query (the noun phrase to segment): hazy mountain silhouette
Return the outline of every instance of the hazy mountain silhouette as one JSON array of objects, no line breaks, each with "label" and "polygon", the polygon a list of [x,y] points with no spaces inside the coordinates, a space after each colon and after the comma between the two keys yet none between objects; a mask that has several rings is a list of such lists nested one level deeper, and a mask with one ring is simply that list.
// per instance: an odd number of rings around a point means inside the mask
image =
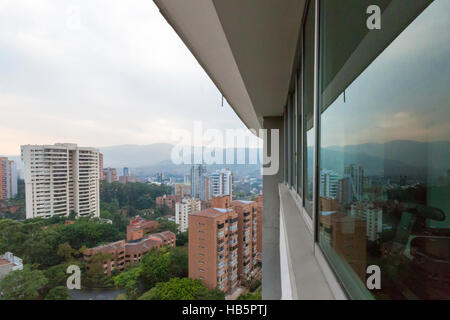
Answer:
[{"label": "hazy mountain silhouette", "polygon": [[[423,142],[404,140],[396,140],[382,144],[370,143],[357,145],[341,146],[336,146],[328,147],[327,150],[345,153],[346,157],[363,157],[357,155],[365,155],[378,158],[384,160],[383,164],[385,168],[390,171],[395,171],[399,170],[399,175],[401,171],[409,172],[415,169],[421,172],[427,168],[435,172],[445,172],[450,166],[448,162],[450,158],[450,141]],[[378,167],[377,163],[371,163],[369,158],[361,158],[362,163],[369,162],[366,164],[369,168]],[[338,153],[336,156],[339,157]]]}]

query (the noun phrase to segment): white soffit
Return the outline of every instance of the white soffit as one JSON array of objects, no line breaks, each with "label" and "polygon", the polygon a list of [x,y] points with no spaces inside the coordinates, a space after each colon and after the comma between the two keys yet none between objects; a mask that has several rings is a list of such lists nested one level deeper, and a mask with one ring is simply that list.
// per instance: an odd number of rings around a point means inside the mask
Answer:
[{"label": "white soffit", "polygon": [[162,0],[154,0],[162,14],[177,33],[247,127],[257,129],[261,128],[262,116],[277,116],[282,114],[288,91],[304,6],[304,0]]}]

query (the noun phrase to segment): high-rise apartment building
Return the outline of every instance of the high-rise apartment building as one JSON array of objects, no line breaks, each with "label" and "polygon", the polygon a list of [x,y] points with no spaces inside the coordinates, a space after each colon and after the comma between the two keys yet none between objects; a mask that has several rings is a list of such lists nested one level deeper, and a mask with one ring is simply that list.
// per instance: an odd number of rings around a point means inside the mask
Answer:
[{"label": "high-rise apartment building", "polygon": [[79,147],[75,144],[68,144],[58,143],[54,145],[27,145],[21,146],[22,160],[24,164],[24,171],[26,202],[26,218],[49,217],[56,215],[68,215],[73,211],[82,216],[93,215],[98,217],[100,200],[99,195],[99,152],[96,148]]},{"label": "high-rise apartment building", "polygon": [[253,201],[230,201],[230,196],[212,197],[211,207],[200,212],[191,214],[189,218],[189,277],[200,279],[208,288],[212,289],[216,287],[225,292],[235,287],[238,279],[242,283],[250,278],[254,267],[259,260],[258,257],[258,218],[257,203]]},{"label": "high-rise apartment building", "polygon": [[194,213],[201,211],[201,202],[199,199],[191,198],[184,198],[175,204],[175,221],[178,226],[178,230],[181,232],[185,232],[188,228],[188,224],[189,216]]},{"label": "high-rise apartment building", "polygon": [[191,167],[191,175],[190,179],[191,183],[191,196],[195,198],[201,198],[202,180],[203,175],[206,173],[206,165],[196,164]]},{"label": "high-rise apartment building", "polygon": [[18,192],[17,179],[18,181],[17,171],[15,162],[5,157],[0,157],[0,199],[10,199],[16,197]]},{"label": "high-rise apartment building", "polygon": [[218,170],[209,176],[209,180],[210,196],[215,197],[223,195],[228,195],[232,201],[233,197],[233,173],[228,169],[221,169],[223,170]]},{"label": "high-rise apartment building", "polygon": [[238,265],[238,215],[232,208],[209,208],[199,212],[191,214],[189,218],[189,278],[197,279],[201,280],[206,287],[211,290],[217,288],[227,293],[239,284]]},{"label": "high-rise apartment building", "polygon": [[320,174],[320,195],[321,197],[330,198],[334,199],[338,197],[339,175],[330,170],[322,170]]},{"label": "high-rise apartment building", "polygon": [[105,180],[104,167],[104,157],[102,153],[99,153],[99,178],[101,181]]},{"label": "high-rise apartment building", "polygon": [[200,200],[204,201],[208,201],[211,200],[210,182],[210,178],[206,173],[201,176],[200,185]]},{"label": "high-rise apartment building", "polygon": [[350,177],[351,188],[353,200],[357,201],[361,201],[362,199],[363,190],[364,176],[364,170],[361,166],[353,164],[352,165],[346,166],[344,169],[344,174],[349,177]]},{"label": "high-rise apartment building", "polygon": [[249,279],[254,266],[257,262],[257,256],[258,252],[257,245],[258,240],[257,235],[258,228],[257,225],[258,218],[257,217],[257,203],[253,201],[236,200],[231,202],[231,206],[238,215],[238,266],[240,281],[243,282]]},{"label": "high-rise apartment building", "polygon": [[0,158],[0,199],[8,199],[9,197],[9,193],[10,185],[9,187],[10,180],[9,178],[10,174],[9,170],[10,170],[9,162],[8,158],[4,157]]}]

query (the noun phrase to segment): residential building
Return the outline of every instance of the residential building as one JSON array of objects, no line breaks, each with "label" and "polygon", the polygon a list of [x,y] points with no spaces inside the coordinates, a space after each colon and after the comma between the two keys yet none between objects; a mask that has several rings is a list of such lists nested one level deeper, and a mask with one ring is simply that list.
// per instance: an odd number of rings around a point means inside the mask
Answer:
[{"label": "residential building", "polygon": [[0,200],[4,199],[8,199],[15,198],[18,192],[18,184],[17,186],[18,179],[17,170],[15,162],[5,157],[0,157]]},{"label": "residential building", "polygon": [[195,198],[201,198],[202,182],[201,183],[203,175],[206,173],[206,165],[196,164],[191,167],[190,184],[191,182],[191,196]]},{"label": "residential building", "polygon": [[128,167],[124,167],[123,170],[123,176],[128,177],[129,177],[130,174],[129,169]]},{"label": "residential building", "polygon": [[176,196],[183,198],[186,196],[190,195],[190,185],[187,185],[183,183],[179,183],[175,184],[174,192]]},{"label": "residential building", "polygon": [[175,207],[175,221],[178,226],[178,230],[181,232],[186,232],[188,228],[188,222],[190,214],[201,211],[201,202],[199,199],[191,198],[183,198],[180,202],[176,202]]},{"label": "residential building", "polygon": [[127,227],[127,241],[134,241],[140,239],[141,239],[147,234],[156,232],[158,227],[158,222],[156,221],[150,220],[146,220],[139,217],[135,219],[130,221],[130,223]]},{"label": "residential building", "polygon": [[99,176],[101,181],[105,180],[104,165],[104,157],[102,153],[100,151],[99,156]]},{"label": "residential building", "polygon": [[164,195],[162,196],[156,197],[155,202],[156,200],[156,206],[159,208],[161,208],[165,206],[169,208],[174,213],[176,201],[177,202],[181,201],[182,198],[180,196],[176,195]]},{"label": "residential building", "polygon": [[189,278],[198,279],[210,290],[217,288],[225,292],[229,292],[239,284],[238,263],[238,216],[233,209],[215,208],[210,208],[191,214],[189,218]]},{"label": "residential building", "polygon": [[126,184],[128,181],[128,176],[120,176],[119,178],[119,182],[123,184]]},{"label": "residential building", "polygon": [[103,267],[104,273],[110,276],[112,271],[116,269],[121,271],[125,270],[126,266],[140,262],[143,256],[154,248],[159,250],[163,247],[176,247],[176,235],[169,231],[151,234],[146,234],[145,230],[154,230],[154,225],[142,219],[136,219],[131,221],[127,229],[127,241],[122,240],[93,248],[88,249],[83,252],[83,258],[87,265],[88,270],[95,264],[99,264]]},{"label": "residential building", "polygon": [[257,245],[258,240],[257,233],[258,228],[257,225],[257,207],[256,202],[252,201],[235,200],[231,202],[231,206],[238,215],[238,270],[241,283],[250,279],[253,269],[257,262],[257,256],[258,252]]},{"label": "residential building", "polygon": [[[448,174],[449,154],[441,151],[448,149],[449,100],[448,93],[448,39],[450,2],[446,0],[384,1],[337,0],[199,1],[154,0],[163,16],[190,50],[244,124],[251,130],[265,129],[264,154],[272,159],[263,169],[264,218],[263,225],[263,299],[450,299],[448,284],[450,257],[448,253],[450,233],[444,221],[450,220],[448,204],[449,184],[439,183],[439,177]],[[369,194],[381,202],[383,228],[390,231],[382,234],[375,243],[367,244],[367,223],[351,215],[351,204],[365,200]],[[320,196],[320,170],[331,170],[342,175],[337,200]],[[389,283],[374,291],[367,286],[368,266],[379,259],[378,252],[383,252],[383,270],[382,283]],[[200,246],[198,234],[190,235],[196,246]],[[365,176],[370,177],[370,188],[364,187]],[[208,277],[199,273],[200,265],[196,265],[196,277]],[[207,269],[213,281],[216,270]],[[215,229],[213,218],[208,229]],[[201,259],[196,252],[195,264]],[[402,186],[393,183],[401,180]]]},{"label": "residential building", "polygon": [[344,174],[350,178],[350,183],[351,187],[352,197],[354,201],[361,201],[362,199],[363,192],[364,174],[364,170],[361,166],[353,164],[344,168]]},{"label": "residential building", "polygon": [[7,252],[0,256],[0,283],[2,282],[1,281],[6,275],[12,271],[19,270],[23,270],[23,264],[22,259],[15,256],[11,252]]},{"label": "residential building", "polygon": [[11,198],[9,197],[10,183],[10,169],[9,162],[8,158],[5,157],[1,157],[3,158],[0,158],[0,198],[1,200]]},{"label": "residential building", "polygon": [[200,179],[200,199],[203,201],[208,201],[211,199],[210,182],[210,178],[206,173],[202,175]]},{"label": "residential building", "polygon": [[258,251],[257,260],[258,262],[262,262],[262,244],[263,238],[262,234],[263,230],[263,195],[261,194],[257,196],[256,201],[256,207],[257,237],[257,253]]},{"label": "residential building", "polygon": [[232,202],[233,197],[233,176],[232,172],[228,169],[221,169],[223,170],[218,170],[209,176],[210,192],[210,197],[215,197],[223,195],[229,195]]},{"label": "residential building", "polygon": [[26,218],[49,217],[56,215],[68,216],[73,211],[82,216],[92,215],[98,218],[100,213],[99,176],[99,152],[96,148],[79,147],[75,144],[58,143],[54,145],[25,145],[21,147],[24,170],[26,205]]},{"label": "residential building", "polygon": [[331,170],[322,170],[320,174],[320,195],[321,197],[332,198],[334,199],[338,197],[339,176]]},{"label": "residential building", "polygon": [[117,172],[115,168],[109,168],[109,167],[103,169],[104,180],[105,180],[109,183],[116,182],[118,181],[118,177]]}]

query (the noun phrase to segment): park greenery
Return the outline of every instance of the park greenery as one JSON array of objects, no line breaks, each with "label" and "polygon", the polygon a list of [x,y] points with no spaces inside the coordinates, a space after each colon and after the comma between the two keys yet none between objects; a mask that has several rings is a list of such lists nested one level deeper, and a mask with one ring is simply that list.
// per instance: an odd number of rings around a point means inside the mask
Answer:
[{"label": "park greenery", "polygon": [[[188,241],[187,233],[177,233],[177,224],[166,219],[168,208],[156,208],[155,198],[171,191],[169,187],[137,183],[122,184],[101,182],[101,218],[85,217],[78,217],[75,211],[67,217],[56,216],[46,219],[6,219],[0,216],[0,253],[11,252],[23,259],[24,269],[11,272],[1,281],[0,290],[3,294],[2,299],[21,299],[28,300],[39,299],[62,300],[70,298],[66,288],[67,266],[75,264],[82,269],[82,288],[124,288],[128,299],[136,299],[159,283],[167,282],[174,277],[182,278],[187,276],[187,247],[184,246]],[[141,263],[129,267],[122,273],[115,269],[111,277],[105,275],[101,263],[94,263],[87,271],[82,254],[86,249],[126,238],[126,227],[135,215],[140,215],[147,219],[158,220],[158,232],[169,230],[177,234],[177,248],[165,249],[159,252],[154,250],[144,256]],[[24,198],[16,198],[14,205],[24,205]],[[100,261],[108,257],[96,254],[92,259]]]}]

